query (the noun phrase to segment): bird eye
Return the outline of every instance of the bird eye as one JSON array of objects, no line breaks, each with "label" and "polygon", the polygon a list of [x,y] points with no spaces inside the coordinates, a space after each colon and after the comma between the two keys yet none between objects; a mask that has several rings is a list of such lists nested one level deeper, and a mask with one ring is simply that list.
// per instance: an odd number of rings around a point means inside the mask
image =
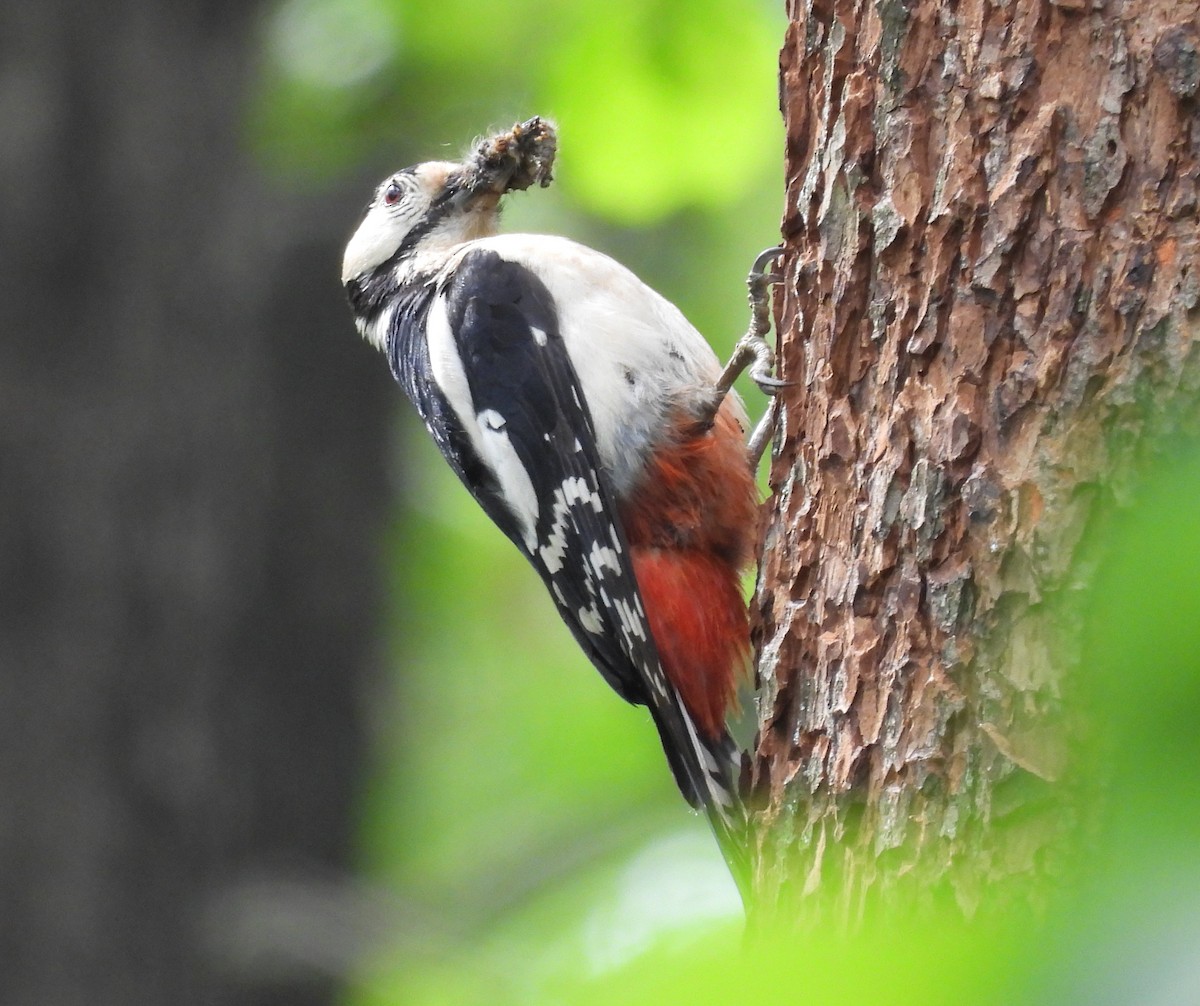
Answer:
[{"label": "bird eye", "polygon": [[403,194],[403,189],[397,182],[392,181],[385,190],[383,200],[385,205],[391,206],[397,203]]}]

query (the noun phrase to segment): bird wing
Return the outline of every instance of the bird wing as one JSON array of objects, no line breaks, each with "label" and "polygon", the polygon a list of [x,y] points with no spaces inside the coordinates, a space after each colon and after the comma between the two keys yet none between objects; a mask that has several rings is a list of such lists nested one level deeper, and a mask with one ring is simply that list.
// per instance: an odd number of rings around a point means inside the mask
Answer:
[{"label": "bird wing", "polygon": [[612,687],[628,701],[649,706],[680,789],[694,806],[735,805],[729,751],[702,739],[662,670],[618,518],[616,495],[601,464],[590,413],[559,329],[554,300],[544,283],[526,267],[491,250],[477,249],[460,258],[455,268],[395,316],[389,350],[393,370],[417,407],[447,460],[493,521],[518,545],[542,578],[575,639]]}]

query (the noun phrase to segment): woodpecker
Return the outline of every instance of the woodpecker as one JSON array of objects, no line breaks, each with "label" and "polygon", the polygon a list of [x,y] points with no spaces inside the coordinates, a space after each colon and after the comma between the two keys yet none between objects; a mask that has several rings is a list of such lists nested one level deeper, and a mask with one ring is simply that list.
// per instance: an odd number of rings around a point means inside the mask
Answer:
[{"label": "woodpecker", "polygon": [[482,141],[462,162],[435,161],[400,170],[380,183],[345,251],[342,280],[360,333],[382,352],[448,463],[492,520],[534,566],[582,650],[621,698],[648,707],[679,789],[690,803],[706,812],[731,868],[741,859],[745,818],[739,786],[743,753],[729,732],[741,685],[752,681],[747,613],[741,590],[741,573],[754,560],[758,502],[752,461],[766,439],[759,433],[748,454],[746,411],[729,385],[747,365],[766,392],[781,386],[770,375],[765,296],[775,250],[763,254],[752,273],[753,324],[727,369],[677,308],[608,256],[560,237],[496,233],[499,202],[506,192],[549,183],[557,140],[551,123],[537,117]]}]

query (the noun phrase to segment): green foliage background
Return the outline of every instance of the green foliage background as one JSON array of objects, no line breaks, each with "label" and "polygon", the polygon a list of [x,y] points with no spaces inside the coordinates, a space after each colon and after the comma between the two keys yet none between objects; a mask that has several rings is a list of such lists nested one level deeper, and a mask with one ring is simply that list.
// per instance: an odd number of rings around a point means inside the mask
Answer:
[{"label": "green foliage background", "polygon": [[[1048,895],[1049,922],[1000,917],[972,927],[929,919],[845,941],[825,931],[743,951],[736,895],[703,825],[678,800],[647,717],[616,699],[577,651],[532,573],[476,509],[403,407],[397,393],[396,515],[384,547],[392,558],[394,604],[386,624],[387,664],[396,672],[375,697],[376,763],[361,796],[361,866],[367,881],[388,893],[377,945],[348,980],[346,1004],[665,1003],[740,1002],[840,1000],[850,1002],[1135,1002],[1148,989],[1200,988],[1197,965],[1181,977],[1171,948],[1182,938],[1200,947],[1197,774],[1200,763],[1195,556],[1200,553],[1200,465],[1168,466],[1151,479],[1144,506],[1113,531],[1114,553],[1094,593],[1086,672],[1096,726],[1094,751],[1077,752],[1076,764],[1094,766],[1102,798],[1094,835],[1080,846],[1079,877]],[[777,240],[784,152],[775,91],[784,13],[768,2],[511,0],[501,8],[466,0],[284,0],[265,24],[261,87],[246,119],[249,139],[279,179],[298,188],[361,177],[364,203],[374,181],[397,166],[460,152],[474,136],[538,112],[559,121],[561,153],[554,187],[510,198],[506,227],[564,233],[615,255],[676,302],[723,355],[745,323],[742,278],[755,253]]]},{"label": "green foliage background", "polygon": [[[376,706],[377,766],[362,795],[362,869],[393,898],[396,924],[352,978],[348,1004],[549,1002],[584,978],[609,973],[680,927],[728,925],[738,912],[736,894],[703,823],[678,798],[647,715],[618,701],[577,650],[531,571],[473,504],[441,460],[397,393],[397,511],[385,546],[393,559],[394,607],[385,630],[394,679],[381,688]],[[670,297],[725,354],[747,322],[743,278],[755,254],[778,240],[783,154],[775,72],[784,15],[767,3],[511,0],[501,8],[466,0],[284,0],[264,26],[263,86],[248,115],[249,136],[263,161],[289,186],[321,186],[345,177],[361,178],[363,202],[378,177],[417,160],[457,156],[477,135],[538,113],[558,121],[560,152],[554,186],[509,198],[504,228],[562,233],[613,254]],[[347,352],[368,351],[355,345],[347,318]]]}]

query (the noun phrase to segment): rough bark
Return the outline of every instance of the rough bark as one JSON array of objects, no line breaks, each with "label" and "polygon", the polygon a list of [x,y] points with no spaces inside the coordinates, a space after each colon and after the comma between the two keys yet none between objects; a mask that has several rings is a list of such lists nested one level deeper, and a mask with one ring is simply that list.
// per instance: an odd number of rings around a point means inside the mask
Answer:
[{"label": "rough bark", "polygon": [[852,921],[872,899],[919,901],[947,892],[969,914],[998,881],[1049,874],[1072,815],[1056,793],[1070,772],[1064,708],[1075,668],[1076,624],[1091,551],[1085,532],[1120,488],[1149,436],[1196,395],[1197,359],[1200,6],[1193,0],[793,0],[781,67],[787,135],[786,275],[780,306],[782,376],[790,381],[773,469],[766,556],[756,608],[767,694],[759,773],[768,797],[756,853],[759,909],[795,917],[818,891]]},{"label": "rough bark", "polygon": [[0,998],[6,1004],[318,1003],[331,997],[327,960],[264,959],[289,912],[276,895],[347,865],[361,737],[359,691],[369,665],[382,585],[377,564],[388,385],[367,352],[356,354],[337,282],[338,238],[361,198],[357,190],[342,202],[273,191],[242,150],[243,108],[253,63],[255,5],[189,2],[88,5],[18,1],[0,8],[0,605]]}]

